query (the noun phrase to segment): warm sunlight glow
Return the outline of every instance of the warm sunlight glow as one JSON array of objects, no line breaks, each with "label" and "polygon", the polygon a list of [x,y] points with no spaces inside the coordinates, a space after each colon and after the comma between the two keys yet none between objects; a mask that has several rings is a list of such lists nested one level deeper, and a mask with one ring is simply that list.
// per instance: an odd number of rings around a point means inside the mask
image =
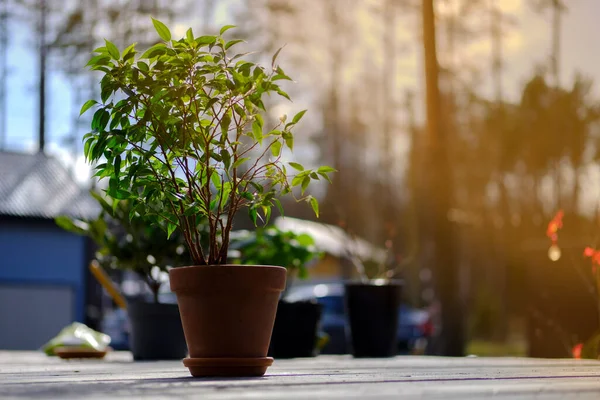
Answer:
[{"label": "warm sunlight glow", "polygon": [[548,256],[550,260],[554,262],[558,261],[561,257],[561,251],[559,247],[557,245],[553,244],[548,250]]}]

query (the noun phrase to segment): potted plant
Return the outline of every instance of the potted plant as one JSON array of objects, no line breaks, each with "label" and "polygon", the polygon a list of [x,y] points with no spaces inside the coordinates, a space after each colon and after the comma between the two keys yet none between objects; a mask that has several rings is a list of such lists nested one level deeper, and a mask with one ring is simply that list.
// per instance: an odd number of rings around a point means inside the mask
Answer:
[{"label": "potted plant", "polygon": [[151,291],[153,302],[148,302],[138,299],[128,301],[127,308],[130,328],[129,346],[135,360],[182,359],[187,355],[187,349],[177,304],[164,304],[159,302],[159,293],[170,265],[182,263],[189,259],[180,234],[174,234],[168,240],[160,226],[148,223],[142,215],[131,213],[131,201],[111,199],[95,191],[91,191],[91,196],[101,205],[101,211],[97,218],[92,220],[82,220],[64,216],[56,217],[57,224],[66,230],[90,237],[97,246],[96,257],[103,269],[121,269],[130,270],[138,274]]},{"label": "potted plant", "polygon": [[348,316],[351,350],[354,357],[392,357],[398,353],[398,325],[403,281],[396,278],[402,264],[392,256],[393,243],[391,239],[385,241],[385,251],[373,254],[368,261],[357,248],[358,238],[343,224],[340,225],[349,237],[344,249],[347,257],[354,266],[359,275],[359,279],[345,282],[344,287],[346,310]]},{"label": "potted plant", "polygon": [[[121,51],[110,41],[96,50],[89,63],[90,69],[104,73],[100,83],[102,100],[92,118],[92,131],[84,136],[84,150],[87,160],[96,163],[97,176],[108,179],[108,194],[118,199],[129,199],[132,203],[132,213],[142,215],[156,225],[164,221],[167,237],[179,230],[184,237],[193,265],[169,270],[171,289],[176,293],[190,356],[183,361],[193,376],[240,376],[263,375],[273,360],[267,356],[279,295],[285,287],[286,269],[278,266],[227,265],[228,248],[235,215],[244,208],[255,225],[260,220],[268,221],[273,206],[281,207],[279,196],[292,193],[292,188],[298,186],[299,200],[308,202],[318,216],[318,201],[304,192],[313,180],[329,179],[330,167],[307,169],[297,163],[284,163],[281,156],[284,148],[292,150],[294,142],[293,130],[306,111],[301,111],[289,120],[284,115],[273,129],[266,129],[261,112],[266,112],[265,95],[274,94],[290,99],[277,83],[290,79],[277,64],[278,51],[273,55],[270,67],[266,68],[244,59],[244,54],[231,54],[239,39],[226,41],[223,35],[234,26],[225,26],[215,36],[195,36],[190,28],[183,39],[173,40],[167,26],[153,18],[153,23],[162,41],[138,56],[133,44]],[[83,105],[82,112],[98,105],[93,99]],[[208,234],[197,228],[201,219],[206,221]],[[288,175],[288,166],[297,172],[294,176]]]},{"label": "potted plant", "polygon": [[284,231],[274,226],[270,226],[252,231],[240,231],[232,232],[231,248],[240,251],[236,262],[253,265],[270,264],[284,266],[287,271],[286,288],[282,294],[278,306],[270,345],[269,354],[276,358],[310,357],[315,355],[317,346],[319,325],[322,309],[321,305],[315,301],[298,301],[292,302],[286,301],[286,293],[295,278],[303,279],[308,276],[307,264],[321,257],[321,253],[316,251],[313,238],[306,234],[297,234],[291,231]]}]

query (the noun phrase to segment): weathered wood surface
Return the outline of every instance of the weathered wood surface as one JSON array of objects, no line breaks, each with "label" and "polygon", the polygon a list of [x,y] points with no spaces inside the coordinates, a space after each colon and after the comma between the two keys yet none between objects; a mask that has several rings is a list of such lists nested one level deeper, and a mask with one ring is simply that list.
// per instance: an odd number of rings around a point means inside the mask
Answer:
[{"label": "weathered wood surface", "polygon": [[571,360],[550,360],[503,358],[468,358],[400,357],[389,359],[353,359],[348,356],[323,356],[313,359],[277,360],[265,377],[249,379],[197,379],[190,377],[180,362],[132,362],[129,353],[112,353],[103,361],[66,361],[32,352],[0,352],[0,399],[20,398],[95,399],[139,398],[158,399],[346,399],[359,398],[396,399],[429,398],[458,399],[486,398],[503,399],[600,399],[600,362]]}]

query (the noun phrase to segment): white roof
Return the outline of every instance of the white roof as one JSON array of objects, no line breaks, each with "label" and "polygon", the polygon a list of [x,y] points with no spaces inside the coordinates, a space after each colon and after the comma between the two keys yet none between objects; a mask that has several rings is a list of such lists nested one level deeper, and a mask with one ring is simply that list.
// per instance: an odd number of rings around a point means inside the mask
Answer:
[{"label": "white roof", "polygon": [[336,226],[296,218],[286,217],[277,217],[274,222],[274,225],[281,230],[292,231],[298,234],[305,233],[313,237],[317,249],[337,257],[347,257],[350,252],[363,261],[372,260],[378,262],[385,262],[386,258],[386,251],[378,248],[361,238],[353,238],[342,229]]}]

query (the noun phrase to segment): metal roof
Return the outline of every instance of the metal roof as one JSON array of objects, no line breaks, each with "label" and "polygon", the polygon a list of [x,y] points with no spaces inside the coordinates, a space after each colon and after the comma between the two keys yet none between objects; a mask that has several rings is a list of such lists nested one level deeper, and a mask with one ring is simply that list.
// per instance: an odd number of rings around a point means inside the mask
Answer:
[{"label": "metal roof", "polygon": [[99,206],[89,195],[86,190],[77,184],[64,166],[56,159],[42,153],[32,154],[0,151],[0,215],[24,217],[53,218],[60,215],[67,215],[86,218],[93,218],[99,213]]}]

